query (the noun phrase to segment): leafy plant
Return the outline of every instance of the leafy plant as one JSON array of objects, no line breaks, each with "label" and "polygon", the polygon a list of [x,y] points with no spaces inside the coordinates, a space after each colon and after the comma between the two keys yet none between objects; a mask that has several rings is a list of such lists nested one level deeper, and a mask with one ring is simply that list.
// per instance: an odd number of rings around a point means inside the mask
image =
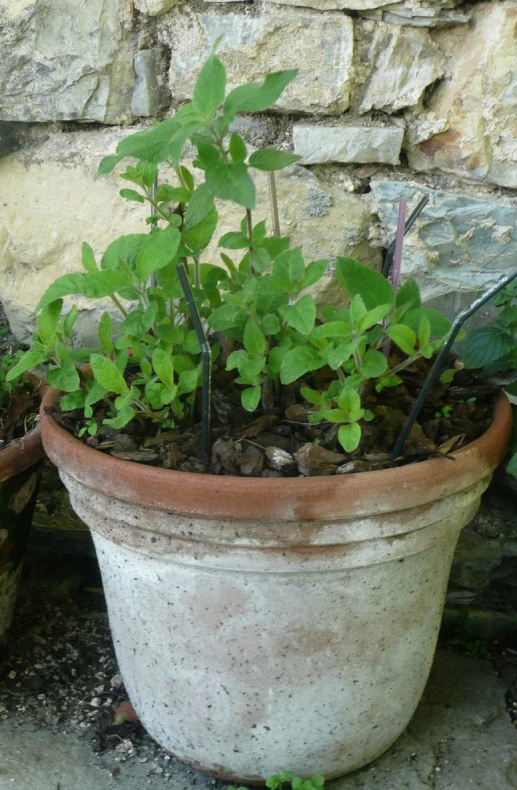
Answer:
[{"label": "leafy plant", "polygon": [[22,376],[11,376],[7,378],[11,370],[18,364],[23,352],[19,350],[10,349],[0,357],[0,411],[7,411],[11,402],[13,392],[17,389],[24,386],[27,382],[26,378]]},{"label": "leafy plant", "polygon": [[[322,776],[315,776],[310,779],[303,779],[299,777],[294,777],[288,772],[283,772],[280,774],[269,777],[266,781],[266,787],[270,790],[280,790],[289,781],[292,790],[322,790],[325,785],[325,778]],[[244,787],[240,787],[230,786],[227,790],[248,790]]]},{"label": "leafy plant", "polygon": [[[95,436],[108,428],[118,430],[135,421],[149,420],[168,429],[194,417],[200,377],[200,350],[178,278],[177,265],[186,267],[201,317],[212,332],[212,365],[233,372],[246,411],[277,409],[282,388],[296,386],[304,398],[310,422],[335,424],[340,445],[349,453],[360,445],[362,424],[374,417],[365,405],[369,393],[400,384],[400,372],[421,358],[430,359],[445,339],[451,325],[440,313],[422,307],[417,282],[409,279],[397,293],[384,277],[350,258],[337,258],[337,278],[352,300],[348,309],[325,308],[323,321],[318,319],[314,299],[307,289],[323,277],[329,262],[319,259],[306,265],[300,248],[290,248],[290,240],[268,235],[265,221],[252,222],[256,199],[252,170],[275,171],[297,162],[296,155],[270,148],[249,153],[243,138],[229,129],[237,113],[263,110],[277,99],[296,74],[295,70],[269,73],[262,82],[244,84],[227,93],[225,67],[213,51],[201,70],[191,100],[172,118],[121,140],[115,154],[102,159],[98,174],[110,173],[122,160],[131,159],[121,177],[132,186],[119,192],[124,199],[148,205],[150,233],[132,234],[115,239],[98,260],[88,243],[82,247],[83,272],[61,276],[46,290],[37,307],[38,329],[31,348],[8,374],[8,379],[45,364],[49,383],[64,392],[61,410],[81,409],[84,415],[83,431]],[[77,307],[63,313],[65,298],[73,295],[109,299],[119,315],[118,323],[107,310],[98,323],[98,349],[75,348],[72,339]],[[219,222],[216,200],[230,200],[246,210],[239,229],[226,234],[219,240],[222,266],[201,261]],[[333,380],[317,387],[310,386],[318,369],[330,370]],[[159,166],[168,166],[172,180],[153,189]],[[190,169],[184,162],[184,149],[188,140],[197,153]],[[220,335],[230,354],[221,354]]]},{"label": "leafy plant", "polygon": [[[512,282],[492,298],[490,304],[500,309],[493,326],[488,326],[473,330],[467,336],[464,346],[462,356],[465,366],[472,369],[480,368],[481,377],[488,378],[496,375],[510,380],[505,384],[505,390],[511,395],[517,396],[517,283]],[[517,443],[512,439],[510,446],[511,457],[507,464],[506,470],[509,474],[517,476]]]}]

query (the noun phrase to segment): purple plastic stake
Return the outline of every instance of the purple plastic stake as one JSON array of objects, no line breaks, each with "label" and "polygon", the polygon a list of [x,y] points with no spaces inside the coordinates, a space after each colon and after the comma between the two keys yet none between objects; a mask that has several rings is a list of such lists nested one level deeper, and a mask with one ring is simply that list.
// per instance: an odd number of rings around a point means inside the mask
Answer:
[{"label": "purple plastic stake", "polygon": [[399,202],[399,209],[395,245],[391,278],[392,285],[396,293],[399,286],[403,244],[405,229],[405,219],[407,204],[407,199],[402,198]]}]

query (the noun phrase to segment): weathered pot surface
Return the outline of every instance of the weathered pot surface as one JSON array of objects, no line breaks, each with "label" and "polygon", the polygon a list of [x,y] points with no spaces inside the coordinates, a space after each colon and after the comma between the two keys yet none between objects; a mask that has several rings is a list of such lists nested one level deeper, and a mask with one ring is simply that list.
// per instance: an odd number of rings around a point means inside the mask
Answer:
[{"label": "weathered pot surface", "polygon": [[511,410],[504,396],[497,402],[492,426],[482,437],[450,458],[439,458],[397,469],[328,478],[252,479],[189,474],[144,466],[111,458],[87,447],[62,429],[45,410],[58,396],[50,392],[43,403],[41,425],[46,454],[58,465],[76,512],[92,529],[102,572],[117,655],[129,696],[150,734],[180,759],[217,776],[252,783],[284,769],[300,776],[339,776],[369,762],[386,750],[406,727],[422,694],[433,658],[453,552],[460,531],[472,518],[495,467],[503,458],[511,428]]},{"label": "weathered pot surface", "polygon": [[19,583],[21,578],[23,557],[33,515],[41,469],[40,462],[44,456],[40,429],[38,425],[24,437],[11,443],[0,451],[0,647],[6,642],[9,628],[13,617]]}]

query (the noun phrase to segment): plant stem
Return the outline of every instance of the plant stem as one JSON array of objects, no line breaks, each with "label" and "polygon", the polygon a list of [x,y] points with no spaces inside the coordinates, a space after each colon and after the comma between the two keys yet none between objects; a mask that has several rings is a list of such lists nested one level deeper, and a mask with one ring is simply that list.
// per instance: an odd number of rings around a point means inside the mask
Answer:
[{"label": "plant stem", "polygon": [[118,299],[115,295],[111,295],[111,299],[120,311],[125,318],[128,314]]}]

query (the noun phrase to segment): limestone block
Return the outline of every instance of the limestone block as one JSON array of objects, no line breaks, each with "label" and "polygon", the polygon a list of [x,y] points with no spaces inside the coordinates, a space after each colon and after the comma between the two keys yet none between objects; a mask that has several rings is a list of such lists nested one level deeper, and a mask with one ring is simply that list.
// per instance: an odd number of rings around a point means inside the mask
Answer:
[{"label": "limestone block", "polygon": [[375,29],[369,51],[369,57],[371,73],[360,109],[362,113],[373,109],[390,112],[417,105],[420,101],[424,90],[444,74],[444,57],[426,30],[410,29],[380,23]]},{"label": "limestone block", "polygon": [[230,88],[248,81],[260,81],[267,72],[299,67],[299,75],[287,88],[274,107],[284,112],[299,111],[310,113],[339,114],[348,108],[352,74],[353,38],[353,22],[348,16],[329,16],[309,14],[288,14],[271,10],[261,16],[210,13],[188,14],[172,13],[163,19],[161,30],[162,41],[172,44],[172,59],[170,71],[170,86],[173,97],[180,99],[191,98],[196,75],[216,40],[222,37],[218,53],[228,69],[228,82]]},{"label": "limestone block", "polygon": [[170,97],[165,82],[165,76],[161,71],[166,59],[166,52],[164,46],[156,46],[149,49],[138,51],[134,58],[135,84],[131,106],[131,110],[134,115],[149,117],[155,115],[166,106]]},{"label": "limestone block", "polygon": [[362,12],[365,17],[394,24],[407,25],[418,27],[445,27],[458,24],[467,24],[470,20],[470,14],[460,11],[448,10],[442,1],[437,8],[436,4],[416,5],[411,0],[402,2],[391,3],[380,9]]},{"label": "limestone block", "polygon": [[173,6],[177,4],[180,0],[134,0],[135,8],[142,13],[154,17],[160,16],[171,10]]},{"label": "limestone block", "polygon": [[[408,159],[411,166],[419,170],[437,170],[455,174],[473,180],[485,180],[498,185],[513,188],[517,187],[517,5],[513,2],[483,3],[473,9],[474,26],[468,30],[439,32],[437,40],[449,56],[448,77],[430,98],[427,112],[415,117],[409,137]],[[427,128],[430,120],[437,130]]]},{"label": "limestone block", "polygon": [[[100,160],[109,153],[113,153],[118,141],[129,132],[118,128],[50,135],[43,141],[0,159],[0,192],[4,196],[0,210],[0,297],[14,331],[18,337],[27,339],[34,326],[31,314],[41,295],[52,281],[64,273],[81,270],[81,243],[88,240],[99,257],[113,239],[124,234],[148,231],[144,220],[148,213],[141,204],[124,200],[117,194],[126,184],[116,173],[94,180]],[[308,261],[328,256],[349,255],[357,257],[373,267],[380,263],[380,251],[370,249],[367,238],[373,219],[368,205],[336,183],[323,183],[311,172],[297,165],[278,174],[277,185],[282,234],[291,236],[294,244],[301,244]],[[93,338],[95,325],[101,308],[93,309],[91,300],[78,300],[81,311],[78,323],[80,336],[84,339]],[[222,201],[218,206],[221,218],[217,236],[238,229],[244,209]],[[267,175],[257,172],[258,204],[253,221],[270,218]],[[343,294],[330,273],[318,286],[316,293],[323,302],[343,300]],[[203,261],[221,263],[219,250],[215,240],[203,256]]]},{"label": "limestone block", "polygon": [[295,124],[293,131],[293,140],[295,152],[303,157],[302,164],[310,164],[330,162],[353,163],[374,163],[399,164],[399,156],[404,135],[404,129],[396,126],[384,127],[366,126],[330,127],[314,126]]},{"label": "limestone block", "polygon": [[292,6],[309,7],[320,11],[337,10],[356,10],[360,11],[377,8],[389,4],[393,0],[268,0],[277,4]]},{"label": "limestone block", "polygon": [[405,239],[402,266],[403,275],[416,277],[425,299],[442,298],[453,292],[474,294],[495,284],[501,276],[514,269],[517,256],[517,207],[509,200],[498,202],[459,193],[437,191],[411,182],[379,180],[373,179],[371,184],[374,201],[381,222],[384,246],[394,238],[399,199],[405,197],[409,202],[408,213],[424,195],[429,195],[430,200],[414,227]]},{"label": "limestone block", "polygon": [[85,2],[62,0],[27,2],[18,0],[12,7],[11,0],[0,0],[0,28],[2,32],[2,57],[0,61],[0,120],[12,121],[84,120],[112,123],[128,120],[134,81],[132,61],[133,55],[127,32],[128,0],[89,0]]}]

